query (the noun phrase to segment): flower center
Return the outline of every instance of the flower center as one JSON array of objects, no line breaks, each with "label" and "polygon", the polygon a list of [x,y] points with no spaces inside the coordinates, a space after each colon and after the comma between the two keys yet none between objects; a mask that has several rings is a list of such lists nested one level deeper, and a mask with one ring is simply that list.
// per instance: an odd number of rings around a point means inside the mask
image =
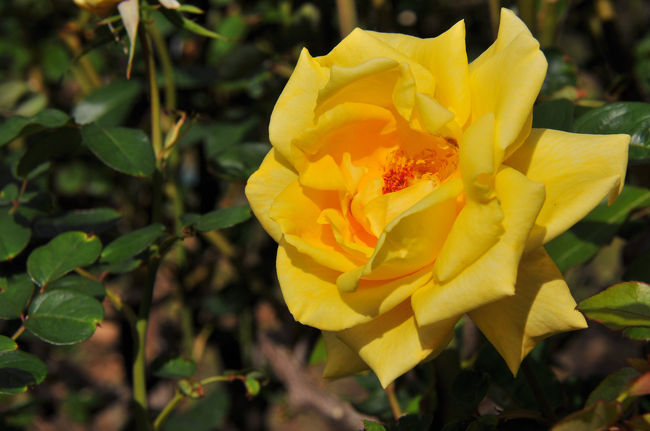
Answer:
[{"label": "flower center", "polygon": [[458,168],[458,146],[455,138],[445,138],[433,148],[427,148],[415,154],[411,155],[400,149],[392,151],[387,157],[383,175],[383,181],[382,194],[399,191],[422,180],[431,180],[438,186]]}]

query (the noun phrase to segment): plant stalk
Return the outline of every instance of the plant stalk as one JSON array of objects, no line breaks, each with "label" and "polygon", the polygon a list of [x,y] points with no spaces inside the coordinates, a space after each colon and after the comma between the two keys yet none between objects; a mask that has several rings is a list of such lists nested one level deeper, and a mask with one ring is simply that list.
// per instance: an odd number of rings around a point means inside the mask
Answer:
[{"label": "plant stalk", "polygon": [[165,41],[160,32],[155,25],[148,25],[147,29],[159,58],[163,73],[165,90],[165,109],[168,111],[173,111],[176,107],[176,91],[174,78],[173,67]]},{"label": "plant stalk", "polygon": [[166,420],[173,411],[182,401],[185,398],[183,394],[177,390],[174,396],[167,404],[155,419],[153,427],[154,427],[154,431],[159,431]]}]

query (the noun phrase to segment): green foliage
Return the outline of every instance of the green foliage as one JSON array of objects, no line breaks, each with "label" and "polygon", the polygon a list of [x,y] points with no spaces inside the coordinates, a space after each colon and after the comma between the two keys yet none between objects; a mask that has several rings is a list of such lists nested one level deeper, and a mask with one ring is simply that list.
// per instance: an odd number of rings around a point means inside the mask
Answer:
[{"label": "green foliage", "polygon": [[625,133],[631,135],[629,154],[630,163],[642,163],[650,161],[650,104],[637,102],[618,102],[604,105],[588,112],[577,119],[573,127],[574,131],[580,133],[608,134]]},{"label": "green foliage", "polygon": [[0,127],[0,146],[7,144],[17,137],[37,132],[47,128],[56,128],[64,126],[69,120],[68,115],[61,111],[54,109],[44,109],[31,117],[15,116],[8,118]]},{"label": "green foliage", "polygon": [[251,216],[251,211],[249,206],[243,206],[241,207],[237,207],[221,209],[210,212],[200,216],[194,225],[196,229],[203,232],[227,228],[248,220]]},{"label": "green foliage", "polygon": [[97,157],[108,166],[120,172],[135,176],[149,176],[153,174],[155,167],[155,158],[149,138],[142,130],[119,127],[102,127],[93,123],[83,125],[81,132],[84,142]]},{"label": "green foliage", "polygon": [[169,358],[171,359],[163,358],[157,358],[152,364],[152,370],[153,374],[159,377],[172,379],[192,377],[196,370],[196,364],[193,360],[189,360],[182,357]]},{"label": "green foliage", "polygon": [[92,336],[98,324],[103,318],[104,310],[100,302],[91,297],[73,290],[55,290],[39,294],[30,305],[28,318],[25,322],[25,327],[40,338],[48,343],[60,345],[78,343]]},{"label": "green foliage", "polygon": [[20,317],[27,305],[31,297],[34,290],[34,286],[27,274],[17,274],[7,278],[0,278],[0,319],[14,319]]},{"label": "green foliage", "polygon": [[579,303],[578,308],[590,318],[600,322],[614,330],[619,330],[631,327],[650,327],[650,286],[644,283],[634,282],[626,282],[611,287],[598,294],[584,300]]},{"label": "green foliage", "polygon": [[22,251],[26,247],[29,242],[31,234],[31,230],[19,223],[18,223],[14,214],[6,213],[0,213],[0,261],[8,260],[12,259]]},{"label": "green foliage", "polygon": [[601,247],[608,244],[632,211],[638,208],[650,206],[650,190],[631,186],[626,186],[617,200],[611,205],[602,203],[568,231],[548,243],[545,248],[561,271],[565,271],[569,267],[583,263],[593,257]]},{"label": "green foliage", "polygon": [[99,257],[102,246],[98,237],[80,232],[72,232],[62,233],[46,244],[34,250],[29,256],[27,263],[27,271],[34,282],[42,287],[59,278],[78,267],[82,267],[90,265]]},{"label": "green foliage", "polygon": [[159,223],[157,223],[131,232],[116,239],[105,247],[101,253],[100,262],[109,264],[116,263],[135,256],[142,252],[164,234],[165,226]]},{"label": "green foliage", "polygon": [[618,419],[621,413],[619,404],[615,402],[598,401],[588,407],[571,415],[564,419],[552,428],[552,431],[586,431],[603,430],[614,424]]},{"label": "green foliage", "polygon": [[90,93],[79,102],[72,111],[72,115],[76,123],[83,125],[95,123],[101,126],[114,126],[122,124],[137,99],[142,94],[143,83],[134,78],[130,80],[117,80]]},{"label": "green foliage", "polygon": [[45,378],[47,374],[47,369],[44,363],[35,356],[31,354],[17,350],[0,352],[0,394],[18,394],[26,391],[29,386],[40,384]]}]

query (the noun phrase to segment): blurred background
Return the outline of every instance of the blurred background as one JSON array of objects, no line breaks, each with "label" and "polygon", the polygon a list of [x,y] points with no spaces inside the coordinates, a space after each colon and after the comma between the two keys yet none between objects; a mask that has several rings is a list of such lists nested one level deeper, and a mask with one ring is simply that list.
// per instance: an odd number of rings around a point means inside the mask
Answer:
[{"label": "blurred background", "polygon": [[[433,0],[357,1],[355,9],[344,11],[349,2],[331,0],[301,1],[185,0],[206,13],[190,15],[192,20],[230,40],[219,40],[177,28],[155,11],[159,43],[167,46],[170,58],[159,58],[159,84],[164,96],[166,129],[183,112],[188,119],[168,167],[175,180],[166,185],[163,219],[167,226],[184,227],[174,214],[205,213],[220,208],[246,204],[243,190],[247,177],[256,169],[269,148],[267,127],[270,114],[304,46],[315,56],[329,53],[355,20],[361,28],[426,37],[437,36],[459,20],[466,20],[469,59],[475,58],[494,41],[499,5],[517,10],[539,40],[550,64],[539,101],[569,100],[576,116],[607,101],[650,101],[650,4],[645,0],[537,0],[533,1]],[[325,382],[321,377],[325,352],[317,331],[295,323],[282,300],[275,273],[275,245],[255,220],[225,230],[206,232],[187,238],[166,257],[158,273],[147,350],[152,362],[148,381],[151,409],[160,411],[174,394],[175,382],[155,365],[178,355],[197,368],[196,377],[220,374],[227,370],[258,369],[266,373],[260,393],[252,398],[241,381],[210,385],[201,399],[185,401],[165,425],[163,430],[356,430],[361,417],[390,420],[389,402],[373,374]],[[0,3],[0,117],[32,116],[48,106],[70,113],[77,119],[90,114],[99,124],[147,128],[149,110],[141,48],[137,47],[131,79],[126,78],[128,40],[117,21],[104,20],[78,9],[71,0],[13,0]],[[91,339],[75,347],[52,347],[26,334],[20,344],[46,362],[49,372],[45,382],[22,395],[0,397],[0,430],[118,430],[131,428],[130,391],[131,336],[122,316],[105,300],[106,317]],[[453,344],[435,361],[423,364],[397,381],[395,389],[405,412],[434,411],[434,430],[453,419],[492,412],[496,405],[534,406],[535,400],[526,383],[509,375],[501,358],[468,321],[458,326]],[[87,229],[101,235],[103,243],[147,224],[151,194],[147,181],[119,175],[83,150],[57,158],[29,186],[48,195],[32,206],[39,215],[32,231],[34,245],[43,244],[58,232],[58,214],[106,207],[116,214]],[[623,366],[625,357],[641,355],[646,344],[625,339],[593,322],[590,329],[549,339],[532,353],[545,389],[566,413],[579,408],[603,376]],[[638,211],[602,239],[588,258],[562,267],[577,301],[623,279],[647,280],[650,239],[647,211]],[[134,267],[116,270],[104,281],[129,303],[137,305],[146,274]],[[29,141],[21,138],[0,150],[0,189],[11,182],[11,168]],[[7,276],[24,269],[27,252],[10,261],[0,263],[0,274]],[[638,186],[648,186],[647,168],[631,166],[630,181]],[[491,395],[477,400],[453,388],[464,383]],[[16,329],[15,321],[0,321],[2,334]],[[460,373],[462,361],[473,361],[473,371]],[[165,68],[173,73],[173,84],[163,77]],[[457,400],[436,396],[458,392]]]}]

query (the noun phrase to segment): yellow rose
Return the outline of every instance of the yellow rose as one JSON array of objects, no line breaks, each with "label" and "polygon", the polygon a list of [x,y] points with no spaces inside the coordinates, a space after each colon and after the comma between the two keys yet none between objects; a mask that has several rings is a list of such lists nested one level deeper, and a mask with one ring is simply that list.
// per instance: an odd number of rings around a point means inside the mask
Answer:
[{"label": "yellow rose", "polygon": [[467,313],[516,374],[523,357],[542,339],[557,332],[587,327],[564,280],[542,246],[581,219],[608,194],[613,201],[622,187],[627,163],[628,135],[580,135],[531,127],[533,106],[548,66],[537,42],[513,12],[503,9],[497,41],[470,65],[466,59],[464,22],[460,22],[439,37],[428,39],[355,30],[326,56],[313,58],[305,49],[272,114],[269,131],[273,148],[247,183],[246,192],[253,211],[267,232],[278,242],[277,273],[284,298],[295,319],[323,331],[327,349],[326,376],[339,376],[371,368],[384,386],[445,347],[459,318]]},{"label": "yellow rose", "polygon": [[105,16],[111,13],[115,9],[116,5],[123,0],[74,0],[75,4],[79,7],[90,12],[101,16]]}]

